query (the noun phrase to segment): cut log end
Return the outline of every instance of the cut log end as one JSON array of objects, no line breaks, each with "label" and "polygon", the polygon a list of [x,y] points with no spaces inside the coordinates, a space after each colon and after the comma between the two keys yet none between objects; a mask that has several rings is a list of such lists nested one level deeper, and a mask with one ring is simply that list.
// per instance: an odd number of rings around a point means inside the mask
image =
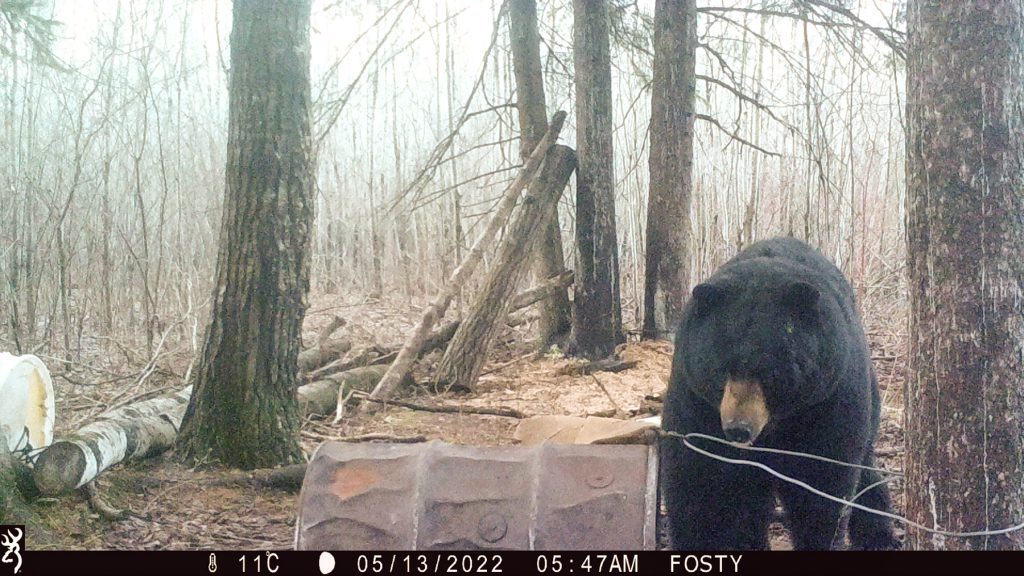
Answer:
[{"label": "cut log end", "polygon": [[351,340],[345,339],[326,340],[307,350],[300,352],[297,360],[300,371],[305,372],[310,372],[340,358],[352,348]]},{"label": "cut log end", "polygon": [[41,453],[35,463],[33,474],[37,488],[43,495],[58,495],[77,488],[83,478],[87,465],[86,456],[80,446],[71,442],[58,441]]}]

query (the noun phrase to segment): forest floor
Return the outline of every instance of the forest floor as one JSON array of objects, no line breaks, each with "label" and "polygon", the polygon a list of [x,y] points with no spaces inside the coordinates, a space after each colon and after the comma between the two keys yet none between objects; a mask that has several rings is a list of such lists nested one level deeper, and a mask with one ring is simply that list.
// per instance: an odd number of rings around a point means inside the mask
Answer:
[{"label": "forest floor", "polygon": [[[114,468],[102,474],[96,484],[104,500],[128,512],[124,520],[111,521],[99,516],[77,495],[38,501],[36,506],[52,533],[45,547],[56,549],[289,549],[294,543],[298,494],[282,490],[255,488],[247,484],[219,485],[217,481],[234,472],[219,470],[193,470],[180,465],[172,452],[143,462]],[[630,341],[619,349],[621,358],[638,362],[635,367],[619,373],[604,372],[583,376],[560,375],[571,361],[556,354],[540,357],[531,351],[528,328],[510,329],[495,347],[475,392],[434,394],[423,388],[406,391],[402,399],[416,403],[513,408],[525,414],[591,415],[628,417],[650,415],[649,397],[663,394],[671,362],[670,343]],[[354,410],[336,427],[327,419],[306,419],[302,432],[302,445],[309,454],[325,440],[374,433],[404,436],[419,435],[452,443],[480,445],[510,445],[518,419],[474,414],[433,413],[390,407],[371,415],[356,414]],[[190,359],[188,354],[168,352],[148,375],[138,358],[125,351],[121,359],[94,359],[89,371],[109,373],[109,381],[82,385],[82,377],[56,378],[58,406],[57,436],[69,432],[117,401],[179,389]],[[348,299],[334,295],[314,296],[303,334],[308,343],[335,314],[346,318],[345,334],[357,347],[369,345],[397,346],[418,315],[416,307],[404,302]],[[902,406],[901,339],[899,331],[872,323],[869,312],[867,324],[885,407],[878,445],[879,466],[898,472],[902,466]],[[789,548],[788,539],[780,526],[772,526],[772,548]],[[897,513],[903,509],[900,478],[891,485]],[[427,380],[426,372],[437,359],[436,355],[421,361],[417,381]],[[139,372],[128,372],[124,364],[134,365]],[[880,312],[879,318],[894,317]]]}]

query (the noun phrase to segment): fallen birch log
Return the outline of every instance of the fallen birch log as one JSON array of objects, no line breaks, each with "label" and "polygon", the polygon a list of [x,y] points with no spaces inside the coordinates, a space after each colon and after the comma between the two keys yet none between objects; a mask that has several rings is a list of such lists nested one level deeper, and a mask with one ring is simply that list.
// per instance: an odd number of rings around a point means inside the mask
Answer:
[{"label": "fallen birch log", "polygon": [[[191,385],[169,396],[163,396],[123,407],[100,416],[68,437],[56,441],[38,455],[33,471],[33,477],[40,492],[45,495],[55,495],[70,492],[87,484],[108,468],[120,462],[146,458],[165,451],[173,445],[192,391]],[[335,411],[340,388],[356,389],[368,392],[384,372],[385,366],[371,366],[329,376],[298,389],[299,402],[309,413],[327,415]]]},{"label": "fallen birch log", "polygon": [[119,462],[147,457],[161,452],[172,446],[192,391],[190,386],[172,395],[160,397],[123,407],[102,415],[67,438],[56,441],[39,454],[33,469],[33,477],[41,493],[52,496],[79,488],[92,480],[102,471]]},{"label": "fallen birch log", "polygon": [[[70,492],[87,484],[108,468],[120,462],[150,457],[165,451],[173,445],[192,391],[190,386],[168,396],[163,396],[126,406],[100,416],[68,437],[56,441],[38,455],[32,474],[36,485],[42,494],[55,495]],[[373,366],[366,370],[358,370],[329,376],[325,379],[299,388],[298,393],[301,405],[315,414],[327,415],[335,410],[339,387],[345,386],[369,391],[384,371],[384,366]]]},{"label": "fallen birch log", "polygon": [[371,398],[381,400],[389,398],[408,373],[432,327],[443,317],[453,297],[473,272],[500,229],[508,219],[518,200],[521,192],[531,181],[546,157],[548,151],[556,141],[566,117],[565,111],[559,111],[553,117],[547,132],[538,144],[511,185],[505,191],[496,212],[464,260],[459,265],[433,302],[424,310],[421,320],[413,330],[387,371],[370,394]]}]

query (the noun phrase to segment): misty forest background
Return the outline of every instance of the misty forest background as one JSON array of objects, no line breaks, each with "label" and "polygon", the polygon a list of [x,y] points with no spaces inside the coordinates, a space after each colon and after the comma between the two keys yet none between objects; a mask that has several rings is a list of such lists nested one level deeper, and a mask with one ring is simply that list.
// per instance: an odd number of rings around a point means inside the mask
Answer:
[{"label": "misty forest background", "polygon": [[[575,269],[574,338],[618,324],[617,293],[632,371],[612,384],[571,379],[550,361],[572,351],[572,337],[545,351],[549,314],[509,312],[513,293],[541,283],[546,256],[530,254],[532,274],[510,287],[534,237],[543,219],[533,195],[487,247],[478,271],[462,283],[460,263],[476,260],[472,247],[513,204],[501,201],[544,125],[520,126],[523,110],[537,99],[518,94],[514,54],[523,54],[507,2],[471,0],[312,1],[311,21],[311,155],[315,172],[306,322],[301,331],[306,196],[280,203],[267,175],[245,153],[305,141],[305,2],[281,4],[267,17],[268,4],[223,0],[0,0],[0,350],[39,355],[56,377],[58,436],[115,406],[196,385],[177,447],[192,461],[212,441],[246,457],[221,461],[247,469],[289,462],[301,467],[311,446],[344,433],[379,431],[366,411],[340,422],[346,386],[333,381],[326,407],[296,406],[322,365],[289,373],[300,346],[318,348],[347,320],[346,346],[387,359],[371,379],[397,385],[418,358],[419,383],[430,362],[399,346],[417,317],[431,318],[430,301],[456,293],[446,319],[463,319],[436,372],[468,383],[459,401],[523,408],[500,416],[592,412],[576,388],[586,386],[619,417],[658,411],[640,405],[665,388],[671,346],[638,339],[671,331],[652,328],[648,262],[663,256],[657,294],[678,300],[738,250],[760,239],[785,234],[806,240],[835,262],[854,285],[883,394],[882,463],[908,474],[894,479],[895,509],[934,526],[968,531],[1020,523],[1021,359],[1021,99],[1024,17],[1018,3],[909,3],[898,0],[727,0],[697,3],[692,188],[673,184],[669,158],[687,156],[685,139],[651,127],[686,123],[668,82],[653,82],[655,53],[673,81],[685,84],[691,2],[673,3],[678,18],[655,22],[655,0],[605,2],[537,0],[536,7],[546,119],[567,111],[559,140],[579,152],[576,175],[596,180],[608,172],[602,130],[611,118],[614,224],[607,218],[602,184],[577,194],[575,177],[557,201],[565,268]],[[90,536],[105,547],[223,546],[226,530],[239,529],[227,546],[270,547],[294,538],[292,501],[270,496],[259,515],[242,492],[203,493],[207,501],[155,505],[161,521],[124,520]],[[512,423],[436,418],[409,428],[418,434],[471,443],[509,443]],[[959,541],[912,531],[909,547],[1020,547],[1018,526]],[[601,107],[604,22],[610,42],[612,111]],[[196,486],[205,476],[150,463],[170,486]],[[264,164],[296,162],[296,182],[308,183],[305,145]],[[219,346],[222,334],[241,335],[216,361],[204,361],[204,339]],[[180,527],[219,510],[204,541]],[[249,272],[262,265],[282,271],[277,285],[259,284]],[[618,339],[617,327],[582,355],[603,357]],[[571,173],[573,150],[552,147],[545,170],[560,156]],[[225,404],[208,403],[208,382],[227,391]],[[275,403],[250,402],[252,390],[274,391]],[[223,430],[251,433],[238,451]],[[280,452],[260,435],[289,437]],[[120,468],[111,483],[147,473]],[[617,262],[618,284],[600,276]],[[218,289],[218,250],[227,270]],[[685,270],[665,272],[679,254]],[[614,251],[601,234],[614,228]],[[661,235],[665,254],[648,248]],[[338,419],[325,423],[337,397]],[[206,429],[204,414],[224,420]],[[521,18],[533,3],[515,2]],[[275,217],[288,224],[268,233]]]},{"label": "misty forest background", "polygon": [[[98,355],[117,355],[144,363],[170,351],[194,356],[200,347],[211,295],[223,198],[227,121],[227,56],[231,3],[226,1],[139,2],[58,0],[33,9],[34,17],[60,24],[4,29],[0,203],[4,208],[0,273],[3,347],[38,354],[49,362],[79,362]],[[904,245],[904,63],[882,38],[901,39],[902,3],[849,2],[851,13],[884,31],[871,34],[831,10],[768,0],[700,10],[690,273],[695,283],[747,243],[782,233],[804,238],[831,257],[852,281],[873,332],[897,339],[904,330],[905,295],[901,280]],[[311,293],[357,294],[416,304],[431,296],[459,263],[521,161],[508,24],[497,19],[501,2],[400,0],[396,2],[314,2],[311,30],[314,133],[318,156]],[[611,29],[616,214],[624,328],[637,333],[642,317],[644,250],[647,198],[653,2],[613,2]],[[574,141],[571,2],[556,0],[537,3],[547,109],[569,111],[563,140]],[[571,188],[561,199],[559,216],[568,268],[572,268],[574,196]],[[472,297],[473,279],[457,306]]]}]

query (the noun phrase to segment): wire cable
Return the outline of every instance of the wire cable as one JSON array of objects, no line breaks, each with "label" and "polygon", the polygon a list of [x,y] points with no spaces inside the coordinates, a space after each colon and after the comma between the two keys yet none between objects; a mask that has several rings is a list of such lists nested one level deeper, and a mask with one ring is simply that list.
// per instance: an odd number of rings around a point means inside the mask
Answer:
[{"label": "wire cable", "polygon": [[[929,533],[952,537],[975,537],[1004,535],[1024,529],[1024,522],[1004,529],[964,532],[950,531],[929,527],[894,513],[879,510],[848,500],[831,495],[804,482],[777,471],[764,464],[748,460],[725,457],[700,448],[689,441],[690,438],[711,439],[741,449],[750,449],[754,448],[731,443],[708,435],[696,433],[683,434],[669,431],[662,431],[666,435],[679,438],[685,446],[697,453],[721,462],[756,467],[779,479],[802,488],[820,497],[869,513],[901,521],[907,525]],[[783,451],[785,453],[852,467],[873,469],[869,467],[860,466],[811,454]],[[775,451],[775,449],[757,448],[752,451]],[[873,487],[874,484],[861,491],[862,493]]]}]

